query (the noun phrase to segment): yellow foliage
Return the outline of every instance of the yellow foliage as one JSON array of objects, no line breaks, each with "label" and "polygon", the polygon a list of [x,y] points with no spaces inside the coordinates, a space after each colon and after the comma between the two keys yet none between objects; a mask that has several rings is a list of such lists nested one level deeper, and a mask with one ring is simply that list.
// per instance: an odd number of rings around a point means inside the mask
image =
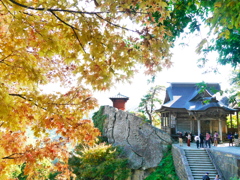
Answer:
[{"label": "yellow foliage", "polygon": [[[167,2],[153,0],[143,1],[121,0],[117,1],[107,0],[98,1],[88,0],[83,1],[51,0],[0,0],[0,7],[0,118],[0,179],[6,178],[10,165],[26,163],[25,173],[31,177],[36,175],[33,169],[40,168],[39,162],[45,157],[51,160],[57,158],[62,162],[57,164],[55,168],[64,172],[61,176],[67,178],[71,175],[66,164],[69,156],[69,144],[73,146],[79,143],[94,145],[95,139],[100,133],[93,125],[90,120],[83,120],[84,117],[98,105],[90,90],[85,87],[90,87],[95,90],[107,90],[117,81],[128,81],[133,76],[138,64],[143,64],[146,68],[146,74],[154,74],[163,68],[171,66],[169,50],[172,44],[164,37],[171,34],[164,26],[158,27],[157,23],[148,23],[148,18],[152,19],[151,14],[158,10],[161,14],[161,23],[167,18],[170,12],[166,10]],[[43,94],[39,87],[53,82],[59,82],[70,90],[64,94]],[[53,140],[47,139],[50,130],[54,130],[62,139]],[[27,143],[29,128],[38,139],[31,144]],[[72,82],[78,77],[78,83],[73,86]]]}]

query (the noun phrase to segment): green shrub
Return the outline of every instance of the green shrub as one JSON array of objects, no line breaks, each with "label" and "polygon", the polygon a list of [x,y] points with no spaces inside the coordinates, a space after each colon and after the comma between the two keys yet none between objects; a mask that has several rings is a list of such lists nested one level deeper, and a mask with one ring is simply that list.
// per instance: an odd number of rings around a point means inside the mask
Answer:
[{"label": "green shrub", "polygon": [[240,178],[235,177],[231,177],[230,180],[240,180]]},{"label": "green shrub", "polygon": [[97,127],[101,132],[102,134],[103,132],[103,128],[104,122],[107,116],[108,115],[103,115],[103,112],[104,108],[102,105],[99,110],[100,111],[94,112],[92,119],[95,127]]},{"label": "green shrub", "polygon": [[175,171],[173,160],[171,149],[171,146],[169,146],[167,151],[164,155],[160,163],[155,171],[148,176],[145,180],[179,180],[179,179]]},{"label": "green shrub", "polygon": [[79,146],[76,153],[69,161],[69,165],[73,172],[77,177],[76,180],[84,179],[85,180],[126,180],[129,175],[130,171],[128,168],[128,163],[127,159],[120,158],[121,150],[117,147],[112,147],[111,145],[107,145],[104,143],[100,143],[102,144],[96,144],[95,146],[91,147],[87,147]]}]

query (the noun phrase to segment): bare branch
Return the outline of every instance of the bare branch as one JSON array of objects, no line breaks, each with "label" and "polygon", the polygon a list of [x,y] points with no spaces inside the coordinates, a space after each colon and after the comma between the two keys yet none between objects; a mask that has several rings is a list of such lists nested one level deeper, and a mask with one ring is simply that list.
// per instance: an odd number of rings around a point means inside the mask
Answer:
[{"label": "bare branch", "polygon": [[138,33],[138,31],[132,30],[121,26],[113,23],[105,19],[96,13],[95,15],[101,19],[114,26],[125,30],[133,32]]},{"label": "bare branch", "polygon": [[[14,159],[19,158],[25,153],[14,153],[14,154],[1,158],[3,159]],[[16,155],[20,155],[17,157],[12,157]]]},{"label": "bare branch", "polygon": [[86,53],[86,52],[77,34],[74,28],[72,28],[73,31],[80,45],[85,53]]},{"label": "bare branch", "polygon": [[53,11],[50,11],[57,19],[66,25],[70,27],[71,27],[71,28],[73,31],[81,47],[85,53],[86,53],[86,52],[81,42],[80,41],[79,36],[78,38],[77,34],[75,30],[81,31],[80,30],[69,24],[56,15]]},{"label": "bare branch", "polygon": [[66,22],[59,17],[52,11],[50,11],[57,19],[66,25],[72,28],[73,29],[80,30],[76,28]]},{"label": "bare branch", "polygon": [[[36,8],[29,6],[24,5],[17,2],[13,0],[9,0],[13,3],[24,8],[30,9],[32,10],[43,11],[45,10],[50,12],[59,20],[66,25],[72,28],[73,29],[80,30],[67,23],[57,16],[54,12],[66,12],[70,13],[85,14],[95,15],[101,19],[114,26],[125,30],[133,32],[138,33],[138,31],[132,30],[121,26],[113,23],[105,19],[98,14],[103,14],[110,13],[112,12],[92,12],[80,11],[68,10],[60,9],[42,8]],[[125,11],[118,11],[118,13],[132,13],[137,14],[135,13],[145,14],[149,14],[147,13],[138,12],[127,10]],[[78,39],[79,42],[85,53],[86,53],[82,45]],[[75,34],[75,31],[74,32]]]},{"label": "bare branch", "polygon": [[[34,100],[24,97],[23,95],[19,94],[8,94],[11,96],[16,96],[28,101],[32,102]],[[44,110],[48,110],[46,108],[42,107],[41,107],[36,103],[34,103],[34,105]]]},{"label": "bare branch", "polygon": [[[81,11],[69,10],[59,9],[43,8],[36,8],[29,6],[24,5],[19,3],[14,0],[9,0],[16,5],[17,5],[24,8],[33,10],[42,11],[49,11],[54,12],[52,11],[57,12],[55,11],[64,12],[74,13],[83,14],[88,14],[92,15],[97,14],[107,14],[112,12],[91,12]],[[140,12],[132,11],[126,10],[128,11],[117,11],[117,13],[127,13],[142,14],[147,14],[149,13]]]},{"label": "bare branch", "polygon": [[4,58],[0,60],[0,63],[3,63],[5,60],[6,59],[12,55],[12,53],[10,54]]}]

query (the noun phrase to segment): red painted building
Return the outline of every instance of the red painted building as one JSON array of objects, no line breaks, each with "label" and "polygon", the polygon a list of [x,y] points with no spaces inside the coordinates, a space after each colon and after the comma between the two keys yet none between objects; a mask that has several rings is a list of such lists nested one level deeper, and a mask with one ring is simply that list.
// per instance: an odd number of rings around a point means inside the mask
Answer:
[{"label": "red painted building", "polygon": [[109,98],[111,99],[113,103],[113,107],[117,108],[121,110],[125,110],[125,105],[126,103],[129,99],[130,98],[119,93],[115,96]]}]

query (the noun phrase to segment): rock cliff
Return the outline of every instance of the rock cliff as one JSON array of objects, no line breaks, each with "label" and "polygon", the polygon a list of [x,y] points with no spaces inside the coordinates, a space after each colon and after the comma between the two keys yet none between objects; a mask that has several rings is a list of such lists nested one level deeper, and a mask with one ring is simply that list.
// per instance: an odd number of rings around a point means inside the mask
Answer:
[{"label": "rock cliff", "polygon": [[103,130],[103,134],[108,140],[108,142],[114,145],[122,146],[125,157],[129,158],[130,167],[133,171],[132,179],[141,180],[159,164],[163,156],[163,154],[167,149],[167,145],[171,145],[172,141],[169,135],[161,130],[145,122],[140,118],[132,114],[115,108],[110,106],[104,106],[103,115],[106,115],[107,117],[104,122]]}]

